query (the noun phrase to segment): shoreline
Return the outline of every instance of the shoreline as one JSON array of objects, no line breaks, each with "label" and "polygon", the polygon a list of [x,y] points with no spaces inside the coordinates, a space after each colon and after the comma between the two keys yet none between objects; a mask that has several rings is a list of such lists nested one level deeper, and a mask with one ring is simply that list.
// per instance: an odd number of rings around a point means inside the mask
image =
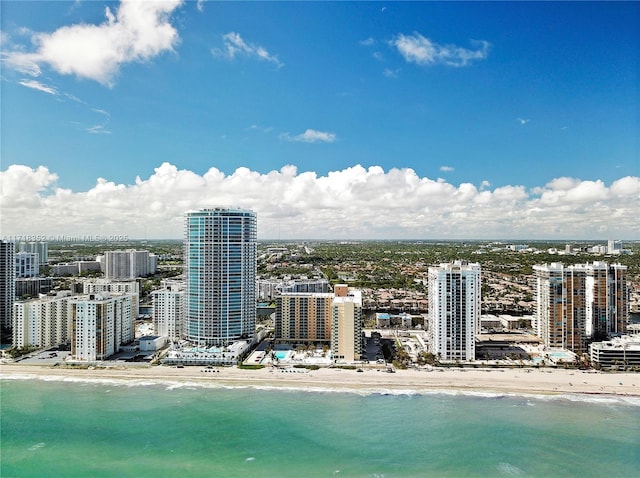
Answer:
[{"label": "shoreline", "polygon": [[44,365],[12,364],[0,364],[0,379],[40,378],[44,380],[101,381],[108,380],[165,384],[186,384],[216,387],[245,387],[295,390],[376,393],[413,393],[417,394],[458,393],[473,395],[488,394],[526,396],[558,396],[607,397],[640,399],[640,374],[624,372],[590,372],[568,369],[557,370],[533,369],[464,369],[398,370],[393,374],[367,368],[363,373],[345,369],[322,368],[315,370],[274,368],[251,370],[232,367],[220,367],[208,370],[204,367],[196,366],[177,368],[165,366],[109,367],[89,369],[52,367]]}]

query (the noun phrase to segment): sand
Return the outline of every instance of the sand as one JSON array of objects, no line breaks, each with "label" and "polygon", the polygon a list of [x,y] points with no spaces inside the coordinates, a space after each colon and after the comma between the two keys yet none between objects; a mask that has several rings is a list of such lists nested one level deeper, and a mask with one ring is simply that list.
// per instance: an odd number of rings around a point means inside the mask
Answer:
[{"label": "sand", "polygon": [[354,370],[325,368],[320,370],[290,369],[270,367],[257,370],[239,369],[235,367],[220,367],[210,370],[200,366],[179,368],[164,366],[129,366],[88,369],[65,368],[36,365],[7,363],[0,365],[0,378],[25,376],[64,380],[69,378],[87,380],[134,380],[148,382],[191,382],[224,386],[247,386],[276,388],[400,393],[405,392],[424,393],[438,391],[446,392],[487,393],[526,395],[610,395],[640,397],[640,373],[619,373],[555,369],[449,369],[435,368],[431,370],[398,370],[394,373],[388,373],[382,370],[366,369],[363,373]]}]

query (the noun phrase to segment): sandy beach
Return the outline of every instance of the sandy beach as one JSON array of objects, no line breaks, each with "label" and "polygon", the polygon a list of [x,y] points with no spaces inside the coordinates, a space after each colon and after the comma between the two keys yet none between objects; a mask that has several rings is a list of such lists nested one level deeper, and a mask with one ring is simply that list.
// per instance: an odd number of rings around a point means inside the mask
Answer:
[{"label": "sandy beach", "polygon": [[255,370],[239,369],[235,367],[222,367],[209,370],[203,367],[176,368],[167,366],[117,367],[86,369],[64,368],[37,365],[15,364],[1,364],[0,377],[6,378],[23,376],[63,380],[73,379],[88,380],[130,380],[148,382],[188,382],[221,386],[242,387],[240,386],[298,389],[404,393],[455,392],[530,395],[556,395],[565,394],[588,395],[608,395],[640,397],[640,373],[605,373],[592,371],[539,369],[460,369],[399,370],[395,373],[387,373],[383,370],[365,369],[364,373],[353,370],[322,368],[318,370],[267,368]]}]

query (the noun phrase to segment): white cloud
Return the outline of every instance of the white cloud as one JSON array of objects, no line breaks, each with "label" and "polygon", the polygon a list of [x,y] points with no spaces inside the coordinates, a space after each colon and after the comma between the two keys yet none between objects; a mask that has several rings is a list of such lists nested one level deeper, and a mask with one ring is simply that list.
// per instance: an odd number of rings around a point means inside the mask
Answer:
[{"label": "white cloud", "polygon": [[385,68],[383,71],[383,75],[388,78],[397,78],[399,74],[400,70],[401,69],[397,69],[393,70],[388,68]]},{"label": "white cloud", "polygon": [[105,126],[106,125],[94,125],[94,126],[87,128],[87,133],[88,132],[92,134],[111,134],[111,131],[107,130]]},{"label": "white cloud", "polygon": [[434,42],[420,34],[416,32],[411,35],[399,34],[389,42],[391,46],[395,47],[407,62],[411,62],[421,65],[431,65],[442,64],[455,67],[463,67],[475,60],[485,59],[488,55],[490,47],[490,43],[486,41],[473,41],[477,48],[472,50],[453,45],[441,45]]},{"label": "white cloud", "polygon": [[370,37],[368,38],[360,41],[359,44],[363,46],[372,46],[376,43],[374,38]]},{"label": "white cloud", "polygon": [[144,62],[166,51],[172,51],[179,41],[179,34],[170,22],[170,14],[182,4],[182,0],[144,1],[122,0],[115,14],[107,6],[105,10],[106,21],[98,25],[90,24],[79,24],[62,27],[52,33],[36,33],[30,38],[36,47],[34,52],[27,52],[17,49],[4,53],[4,62],[10,67],[33,76],[40,76],[42,65],[48,65],[61,74],[67,74],[94,80],[104,85],[111,86],[122,65],[132,62]]},{"label": "white cloud", "polygon": [[204,2],[205,4],[206,0],[197,0],[196,7],[199,12],[203,12],[204,10]]},{"label": "white cloud", "polygon": [[236,56],[241,55],[253,57],[273,63],[279,68],[283,66],[278,57],[270,54],[264,47],[250,43],[245,42],[239,34],[234,32],[231,32],[223,35],[224,49],[213,48],[211,51],[214,56],[219,56],[234,59]]},{"label": "white cloud", "polygon": [[48,86],[36,80],[23,79],[17,83],[23,86],[34,89],[56,96],[58,95],[58,91],[54,87]]},{"label": "white cloud", "polygon": [[52,235],[126,234],[135,237],[146,237],[181,238],[184,210],[217,205],[252,208],[259,216],[259,238],[379,239],[406,238],[592,238],[637,238],[640,233],[637,212],[640,208],[640,177],[622,177],[608,186],[601,181],[560,178],[532,191],[516,184],[490,189],[487,181],[478,186],[467,183],[458,185],[418,176],[412,169],[393,169],[386,171],[379,166],[365,167],[358,165],[321,176],[311,171],[301,172],[292,165],[264,174],[240,167],[232,174],[226,175],[214,167],[202,175],[163,162],[149,178],[136,178],[134,184],[119,184],[100,177],[89,191],[74,191],[57,187],[58,176],[42,166],[34,169],[26,166],[12,165],[0,173],[3,235],[35,234]]},{"label": "white cloud", "polygon": [[290,136],[289,133],[284,133],[280,135],[280,138],[289,141],[306,142],[310,143],[319,142],[333,143],[337,139],[336,134],[328,132],[319,131],[312,129],[307,129],[305,132],[294,136]]},{"label": "white cloud", "polygon": [[444,165],[440,167],[440,171],[446,172],[450,172],[454,171],[454,167]]}]

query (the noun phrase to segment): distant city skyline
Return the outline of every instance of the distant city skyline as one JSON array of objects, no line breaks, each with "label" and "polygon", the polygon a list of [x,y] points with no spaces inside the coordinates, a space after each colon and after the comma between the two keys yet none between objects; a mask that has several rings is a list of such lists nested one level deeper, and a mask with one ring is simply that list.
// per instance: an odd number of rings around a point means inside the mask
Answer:
[{"label": "distant city skyline", "polygon": [[0,41],[2,53],[1,235],[127,236],[133,239],[181,238],[184,211],[206,207],[238,207],[257,212],[259,239],[640,239],[640,111],[639,2],[229,2],[168,0],[163,2],[3,2]]}]

